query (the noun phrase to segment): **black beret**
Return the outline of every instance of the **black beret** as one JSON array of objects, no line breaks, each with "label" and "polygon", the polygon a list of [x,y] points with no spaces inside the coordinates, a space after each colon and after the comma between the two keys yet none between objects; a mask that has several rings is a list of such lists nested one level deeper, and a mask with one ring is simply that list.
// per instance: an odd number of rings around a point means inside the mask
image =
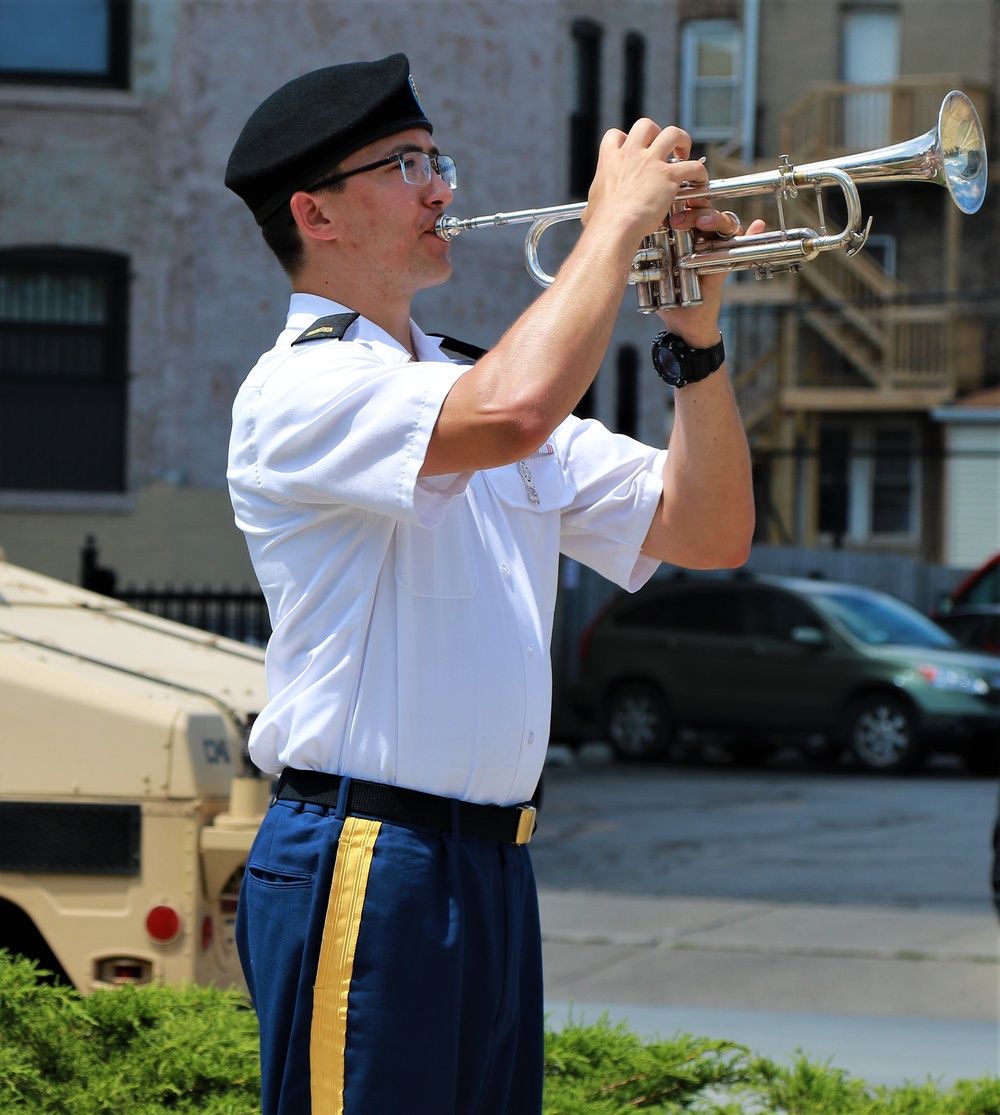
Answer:
[{"label": "black beret", "polygon": [[243,199],[261,225],[299,190],[306,187],[349,154],[378,139],[418,126],[433,131],[417,97],[406,56],[399,52],[376,62],[358,62],[322,68],[293,79],[268,97],[249,118],[235,144],[226,168],[225,185]]}]

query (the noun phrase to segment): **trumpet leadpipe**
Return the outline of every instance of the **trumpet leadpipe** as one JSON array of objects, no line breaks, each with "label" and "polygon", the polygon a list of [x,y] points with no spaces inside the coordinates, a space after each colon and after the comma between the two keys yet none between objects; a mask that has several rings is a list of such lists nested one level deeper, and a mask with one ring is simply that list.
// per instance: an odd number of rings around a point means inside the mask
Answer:
[{"label": "trumpet leadpipe", "polygon": [[449,241],[464,231],[486,228],[499,228],[514,224],[546,222],[546,226],[559,221],[578,219],[586,207],[586,203],[571,203],[549,207],[499,213],[469,218],[458,218],[448,215],[440,216],[435,225],[435,232],[442,240]]}]

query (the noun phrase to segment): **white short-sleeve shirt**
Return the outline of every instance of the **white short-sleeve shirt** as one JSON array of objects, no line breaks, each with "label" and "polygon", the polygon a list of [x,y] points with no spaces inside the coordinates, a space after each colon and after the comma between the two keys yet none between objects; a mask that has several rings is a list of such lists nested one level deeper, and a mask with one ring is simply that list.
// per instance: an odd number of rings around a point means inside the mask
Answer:
[{"label": "white short-sleeve shirt", "polygon": [[270,773],[288,766],[339,773],[482,803],[513,804],[530,798],[543,767],[551,704],[550,642],[561,552],[594,568],[619,585],[633,590],[649,578],[658,563],[639,552],[659,500],[664,452],[612,433],[597,422],[566,419],[534,455],[517,464],[479,472],[421,479],[417,476],[442,403],[465,367],[446,359],[438,342],[411,326],[417,359],[373,323],[359,317],[342,339],[291,344],[319,317],[346,312],[344,307],[315,296],[295,294],[284,331],[243,383],[234,404],[228,475],[233,506],[268,605],[273,629],[266,655],[269,700],[253,726],[250,744],[253,762]]}]

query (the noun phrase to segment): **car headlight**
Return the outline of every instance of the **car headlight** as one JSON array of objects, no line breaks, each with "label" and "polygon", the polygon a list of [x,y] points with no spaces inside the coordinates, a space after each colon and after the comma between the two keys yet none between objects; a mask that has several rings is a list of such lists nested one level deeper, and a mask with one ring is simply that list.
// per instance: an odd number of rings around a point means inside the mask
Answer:
[{"label": "car headlight", "polygon": [[925,663],[916,667],[916,672],[935,688],[944,691],[959,692],[979,696],[985,696],[991,688],[985,678],[968,670],[955,667],[944,667],[933,664]]}]

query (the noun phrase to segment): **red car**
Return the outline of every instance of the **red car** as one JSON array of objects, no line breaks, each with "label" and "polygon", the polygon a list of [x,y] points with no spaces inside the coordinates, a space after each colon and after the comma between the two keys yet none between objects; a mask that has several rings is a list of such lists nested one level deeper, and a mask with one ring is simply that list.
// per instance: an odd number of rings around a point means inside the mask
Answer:
[{"label": "red car", "polygon": [[953,608],[987,604],[1000,605],[1000,553],[997,553],[969,575],[951,594],[941,611],[948,614]]},{"label": "red car", "polygon": [[937,613],[933,617],[938,624],[944,628],[962,645],[980,651],[1000,655],[1000,552],[965,578],[951,594],[943,600]]}]

